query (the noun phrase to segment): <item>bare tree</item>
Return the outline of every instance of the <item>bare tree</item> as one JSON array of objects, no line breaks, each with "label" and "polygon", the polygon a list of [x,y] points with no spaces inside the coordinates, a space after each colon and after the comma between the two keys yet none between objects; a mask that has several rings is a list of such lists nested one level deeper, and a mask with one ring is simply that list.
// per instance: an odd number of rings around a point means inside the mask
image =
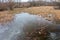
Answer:
[{"label": "bare tree", "polygon": [[57,0],[57,4],[60,10],[60,0]]},{"label": "bare tree", "polygon": [[17,0],[17,6],[20,7],[20,6],[21,2],[20,4],[21,0]]},{"label": "bare tree", "polygon": [[11,10],[13,10],[14,4],[13,0],[8,0],[8,8]]}]

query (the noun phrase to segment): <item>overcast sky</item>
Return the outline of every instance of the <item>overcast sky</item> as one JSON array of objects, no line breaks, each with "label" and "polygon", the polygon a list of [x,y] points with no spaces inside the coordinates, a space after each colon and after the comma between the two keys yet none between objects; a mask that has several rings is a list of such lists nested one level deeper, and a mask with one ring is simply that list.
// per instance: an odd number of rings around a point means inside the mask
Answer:
[{"label": "overcast sky", "polygon": [[29,0],[20,0],[23,2],[27,2]]},{"label": "overcast sky", "polygon": [[[30,0],[13,0],[16,2],[20,2],[21,1],[22,2],[26,2]],[[43,0],[49,2],[52,0]],[[8,0],[3,1],[6,2]],[[0,0],[0,1],[1,1],[2,0]]]},{"label": "overcast sky", "polygon": [[[22,2],[26,2],[30,0],[21,0],[21,3]],[[44,0],[43,1],[51,2],[51,0]],[[54,0],[52,0],[52,1],[56,1]],[[14,0],[16,1],[18,1],[16,0]],[[20,0],[18,0],[19,2]]]},{"label": "overcast sky", "polygon": [[[27,2],[29,0],[14,0],[12,1],[19,2]],[[9,0],[4,0],[4,2],[7,2]],[[0,0],[1,1],[3,0]]]},{"label": "overcast sky", "polygon": [[[30,0],[21,0],[21,3],[22,2],[26,2]],[[50,2],[52,0],[46,0],[44,1]],[[16,1],[18,1],[16,0],[14,0]],[[19,2],[20,0],[18,0]]]},{"label": "overcast sky", "polygon": [[[27,2],[29,0],[21,0],[21,2]],[[15,0],[17,3],[17,1],[20,2],[20,0]]]}]

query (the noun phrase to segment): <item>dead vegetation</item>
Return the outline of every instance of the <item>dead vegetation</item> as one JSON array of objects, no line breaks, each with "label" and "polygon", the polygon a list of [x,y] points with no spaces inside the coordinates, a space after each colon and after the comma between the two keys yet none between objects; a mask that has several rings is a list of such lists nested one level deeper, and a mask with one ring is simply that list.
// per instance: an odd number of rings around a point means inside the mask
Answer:
[{"label": "dead vegetation", "polygon": [[13,20],[13,14],[9,14],[9,12],[7,11],[3,11],[5,12],[0,12],[0,23],[6,23],[12,20]]},{"label": "dead vegetation", "polygon": [[44,17],[48,17],[49,14],[55,15],[55,17],[54,17],[56,21],[56,22],[60,23],[58,20],[60,20],[60,10],[58,10],[54,9],[54,6],[41,6],[39,7],[35,7],[23,8],[16,8],[12,11],[10,12],[13,13],[18,13],[23,12],[27,12],[31,14],[42,15]]},{"label": "dead vegetation", "polygon": [[22,12],[27,12],[31,14],[42,15],[44,17],[49,17],[47,15],[51,14],[56,16],[54,17],[57,22],[60,22],[57,20],[60,20],[60,10],[56,10],[55,11],[54,6],[41,6],[39,7],[35,7],[23,8],[15,8],[15,9],[11,11],[12,10],[6,11],[1,11],[0,14],[6,15],[5,14],[5,13],[10,14],[14,14]]},{"label": "dead vegetation", "polygon": [[[19,40],[48,40],[52,39],[48,36],[50,36],[49,30],[48,32],[47,27],[43,27],[39,26],[42,27],[37,29],[37,27],[35,30],[29,31],[25,31],[24,33],[24,37],[22,37],[21,35],[16,39]],[[23,35],[23,34],[22,33],[22,35]]]}]

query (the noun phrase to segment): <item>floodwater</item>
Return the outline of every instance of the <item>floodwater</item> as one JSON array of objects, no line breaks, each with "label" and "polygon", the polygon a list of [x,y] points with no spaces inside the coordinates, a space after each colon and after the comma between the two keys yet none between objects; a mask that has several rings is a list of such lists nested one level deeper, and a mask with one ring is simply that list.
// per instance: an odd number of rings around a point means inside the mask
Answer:
[{"label": "floodwater", "polygon": [[[19,38],[16,38],[20,35],[23,36],[25,36],[21,34],[24,34],[24,31],[30,31],[31,30],[32,32],[33,29],[40,28],[40,26],[48,26],[53,24],[52,21],[45,20],[43,17],[36,15],[30,15],[32,14],[21,12],[23,13],[17,14],[14,15],[14,20],[12,20],[9,22],[2,25],[1,23],[0,26],[0,40],[16,40]],[[60,38],[60,36],[59,32],[54,32],[50,33],[52,35],[50,35],[52,39],[53,40],[60,40],[59,36]],[[20,40],[25,40],[23,39],[19,39]]]}]

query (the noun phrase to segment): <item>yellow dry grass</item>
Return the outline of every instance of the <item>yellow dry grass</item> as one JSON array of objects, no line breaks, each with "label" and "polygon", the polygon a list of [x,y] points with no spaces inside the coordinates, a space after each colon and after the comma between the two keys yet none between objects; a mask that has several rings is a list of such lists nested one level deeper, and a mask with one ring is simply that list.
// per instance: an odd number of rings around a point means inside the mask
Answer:
[{"label": "yellow dry grass", "polygon": [[24,8],[17,8],[12,11],[12,13],[16,13],[23,12],[27,12],[31,14],[36,14],[45,16],[46,15],[50,13],[51,13],[55,15],[56,15],[56,18],[57,16],[60,20],[60,10],[55,10],[53,6],[39,6],[41,7],[36,7]]},{"label": "yellow dry grass", "polygon": [[[59,19],[60,19],[60,10],[55,10],[53,6],[39,6],[41,7],[36,7],[24,8],[15,8],[14,10],[10,11],[11,10],[7,11],[4,11],[0,12],[0,20],[3,20],[3,21],[6,20],[7,19],[8,20],[12,19],[12,15],[18,13],[23,12],[27,12],[31,14],[43,15],[44,16],[50,13],[54,14],[55,16],[56,14],[56,18]],[[2,17],[3,17],[3,18],[2,19]],[[2,21],[1,21],[1,22],[2,22]]]},{"label": "yellow dry grass", "polygon": [[13,20],[13,14],[9,14],[9,12],[7,11],[4,11],[0,12],[0,23],[5,23],[10,21]]}]

